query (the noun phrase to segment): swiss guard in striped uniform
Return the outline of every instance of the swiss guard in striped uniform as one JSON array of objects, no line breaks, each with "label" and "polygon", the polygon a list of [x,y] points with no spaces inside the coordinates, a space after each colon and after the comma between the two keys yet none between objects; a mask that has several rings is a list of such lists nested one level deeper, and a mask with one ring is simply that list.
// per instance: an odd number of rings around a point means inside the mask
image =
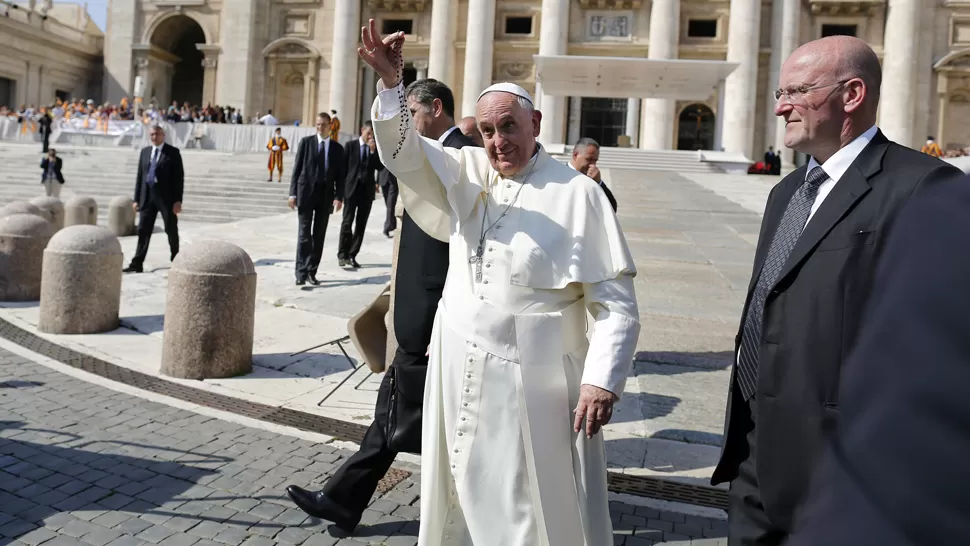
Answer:
[{"label": "swiss guard in striped uniform", "polygon": [[268,167],[269,175],[268,182],[272,182],[274,168],[279,172],[279,182],[281,182],[283,171],[283,152],[288,151],[288,143],[281,135],[281,128],[276,128],[274,135],[267,144],[267,148],[270,152]]}]

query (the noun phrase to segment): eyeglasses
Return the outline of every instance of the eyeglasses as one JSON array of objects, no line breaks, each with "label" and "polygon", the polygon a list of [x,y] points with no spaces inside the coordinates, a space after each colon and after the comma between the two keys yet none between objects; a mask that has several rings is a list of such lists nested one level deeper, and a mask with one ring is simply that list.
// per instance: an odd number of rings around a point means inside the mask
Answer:
[{"label": "eyeglasses", "polygon": [[805,94],[811,91],[831,87],[841,86],[851,80],[841,80],[835,83],[818,85],[812,86],[802,86],[794,88],[784,89],[778,89],[774,91],[774,96],[777,101],[784,97],[790,102],[801,100]]}]

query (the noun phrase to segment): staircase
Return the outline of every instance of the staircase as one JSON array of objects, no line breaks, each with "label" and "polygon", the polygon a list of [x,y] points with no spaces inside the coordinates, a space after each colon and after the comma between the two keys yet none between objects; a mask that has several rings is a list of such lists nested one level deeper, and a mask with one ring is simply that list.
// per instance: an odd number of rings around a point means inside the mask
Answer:
[{"label": "staircase", "polygon": [[[211,151],[181,150],[185,172],[185,184],[181,220],[192,222],[223,223],[287,212],[288,182],[295,154],[286,154],[283,183],[267,182],[267,155],[259,153],[234,154]],[[59,145],[55,148],[64,162],[63,171],[66,182],[62,187],[61,198],[64,202],[73,195],[91,196],[98,204],[99,224],[105,225],[110,201],[117,196],[133,197],[139,151],[126,148],[114,149]],[[1,142],[0,151],[0,206],[14,200],[27,200],[44,194],[39,165],[42,158],[40,145]]]},{"label": "staircase", "polygon": [[[648,150],[636,148],[601,147],[598,165],[605,168],[638,170],[671,171],[686,173],[701,173],[720,174],[725,172],[715,165],[710,163],[700,161],[698,152],[692,151],[670,150]],[[561,161],[568,162],[571,157],[571,147],[567,146],[564,154],[552,154]]]}]

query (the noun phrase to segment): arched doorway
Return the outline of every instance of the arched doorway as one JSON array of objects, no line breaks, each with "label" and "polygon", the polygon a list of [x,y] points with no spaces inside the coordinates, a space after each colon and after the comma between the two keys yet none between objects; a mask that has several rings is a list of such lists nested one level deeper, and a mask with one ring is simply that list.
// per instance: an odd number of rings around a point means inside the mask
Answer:
[{"label": "arched doorway", "polygon": [[171,54],[169,61],[171,65],[162,77],[154,79],[154,94],[161,106],[166,106],[173,101],[195,105],[202,105],[204,80],[203,53],[197,46],[206,43],[204,30],[195,20],[185,15],[176,15],[161,22],[151,35],[151,44]]},{"label": "arched doorway", "polygon": [[281,124],[288,125],[296,122],[312,125],[318,111],[317,94],[320,66],[320,54],[312,45],[299,39],[286,37],[272,42],[262,51],[266,64],[265,98],[259,111],[264,112],[271,109]]},{"label": "arched doorway", "polygon": [[696,103],[689,105],[682,110],[679,116],[677,150],[712,150],[714,142],[715,124],[714,112],[705,104]]}]

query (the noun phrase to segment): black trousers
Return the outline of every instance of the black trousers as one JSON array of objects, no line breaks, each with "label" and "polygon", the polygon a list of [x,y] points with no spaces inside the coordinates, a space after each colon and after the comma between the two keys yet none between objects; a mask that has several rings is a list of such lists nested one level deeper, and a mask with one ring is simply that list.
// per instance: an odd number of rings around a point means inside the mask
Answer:
[{"label": "black trousers", "polygon": [[788,531],[773,525],[766,514],[760,495],[756,469],[757,461],[755,449],[756,425],[754,418],[756,414],[756,396],[745,402],[739,388],[735,384],[733,399],[735,404],[740,404],[737,410],[748,413],[746,436],[747,440],[747,452],[745,458],[739,467],[739,476],[730,484],[728,515],[728,546],[780,546],[788,539]]},{"label": "black trousers", "polygon": [[397,454],[387,447],[384,431],[386,424],[386,406],[390,393],[390,384],[389,377],[386,373],[379,387],[374,420],[366,432],[357,452],[348,459],[333,475],[323,488],[324,493],[333,501],[356,516],[360,516],[367,506],[379,483],[391,466]]},{"label": "black trousers", "polygon": [[146,189],[148,194],[144,204],[140,209],[138,232],[138,241],[135,255],[131,261],[131,265],[141,266],[147,254],[157,216],[161,214],[168,239],[172,261],[179,252],[179,240],[177,215],[173,212],[171,204],[165,203],[155,190],[153,185]]},{"label": "black trousers", "polygon": [[298,242],[295,269],[297,279],[303,279],[307,276],[316,274],[322,255],[326,232],[332,204],[328,202],[324,204],[319,204],[311,206],[298,207]]},{"label": "black trousers", "polygon": [[394,213],[398,196],[398,188],[396,184],[387,184],[381,188],[387,209],[383,231],[385,235],[397,229],[397,219]]},{"label": "black trousers", "polygon": [[373,206],[374,196],[366,193],[360,185],[354,196],[345,200],[338,245],[338,259],[352,259],[356,257],[361,247],[369,215]]}]

